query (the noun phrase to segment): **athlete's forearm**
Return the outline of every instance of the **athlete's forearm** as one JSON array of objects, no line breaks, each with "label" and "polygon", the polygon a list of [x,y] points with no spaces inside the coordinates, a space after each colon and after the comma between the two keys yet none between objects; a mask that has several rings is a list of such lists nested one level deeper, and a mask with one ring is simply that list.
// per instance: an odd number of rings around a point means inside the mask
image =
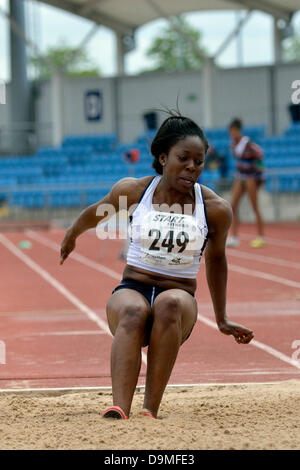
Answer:
[{"label": "athlete's forearm", "polygon": [[71,237],[76,238],[87,230],[96,227],[98,223],[101,218],[96,216],[96,212],[97,208],[93,204],[81,212],[81,213],[68,229],[68,233]]},{"label": "athlete's forearm", "polygon": [[227,279],[227,264],[226,255],[219,257],[206,257],[206,275],[209,288],[214,309],[217,324],[219,325],[226,319],[226,301]]}]

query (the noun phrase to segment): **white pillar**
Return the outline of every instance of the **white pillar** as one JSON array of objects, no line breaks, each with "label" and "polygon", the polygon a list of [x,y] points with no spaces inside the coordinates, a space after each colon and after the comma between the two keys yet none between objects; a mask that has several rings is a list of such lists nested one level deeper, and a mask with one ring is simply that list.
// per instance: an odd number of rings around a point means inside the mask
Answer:
[{"label": "white pillar", "polygon": [[60,146],[64,135],[64,110],[63,101],[64,97],[63,92],[63,84],[64,78],[63,73],[60,69],[55,69],[52,74],[51,81],[52,110],[52,142],[53,146]]},{"label": "white pillar", "polygon": [[119,76],[124,75],[124,50],[122,34],[118,32],[116,32],[117,46],[117,75]]},{"label": "white pillar", "polygon": [[278,19],[274,16],[273,23],[273,34],[274,54],[274,63],[279,65],[282,61],[282,49],[283,31],[278,27],[277,23]]},{"label": "white pillar", "polygon": [[207,57],[204,64],[202,76],[202,92],[203,116],[203,126],[206,128],[212,128],[215,124],[214,118],[215,96],[215,66],[214,61],[211,57]]},{"label": "white pillar", "polygon": [[10,13],[12,19],[20,30],[20,34],[17,34],[11,26],[10,34],[11,78],[10,107],[12,131],[11,151],[16,154],[25,154],[28,149],[28,130],[30,129],[29,118],[29,104],[30,88],[27,75],[27,67],[26,44],[22,36],[25,32],[25,2],[18,0],[10,0]]}]

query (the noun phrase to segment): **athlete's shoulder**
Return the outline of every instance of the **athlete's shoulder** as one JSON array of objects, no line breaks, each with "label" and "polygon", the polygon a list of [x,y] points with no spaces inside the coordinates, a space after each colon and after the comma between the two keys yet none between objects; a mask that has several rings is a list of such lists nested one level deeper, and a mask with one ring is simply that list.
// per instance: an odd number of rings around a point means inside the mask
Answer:
[{"label": "athlete's shoulder", "polygon": [[153,176],[149,176],[140,178],[127,177],[122,179],[115,183],[110,192],[110,197],[113,199],[117,199],[121,196],[125,196],[129,198],[131,204],[132,204],[138,201],[148,185],[153,180]]},{"label": "athlete's shoulder", "polygon": [[227,201],[218,195],[211,189],[205,186],[201,185],[204,200],[206,208],[207,217],[207,221],[210,231],[220,226],[227,230],[230,225],[232,220],[232,211],[231,204]]}]

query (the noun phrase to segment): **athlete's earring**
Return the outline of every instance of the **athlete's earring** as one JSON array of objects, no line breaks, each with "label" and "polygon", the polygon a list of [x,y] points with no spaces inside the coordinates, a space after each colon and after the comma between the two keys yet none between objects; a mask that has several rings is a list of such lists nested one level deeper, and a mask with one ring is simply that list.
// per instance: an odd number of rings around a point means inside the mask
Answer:
[{"label": "athlete's earring", "polygon": [[164,158],[161,159],[164,161],[160,161],[161,166],[164,167],[166,163],[164,160]]}]

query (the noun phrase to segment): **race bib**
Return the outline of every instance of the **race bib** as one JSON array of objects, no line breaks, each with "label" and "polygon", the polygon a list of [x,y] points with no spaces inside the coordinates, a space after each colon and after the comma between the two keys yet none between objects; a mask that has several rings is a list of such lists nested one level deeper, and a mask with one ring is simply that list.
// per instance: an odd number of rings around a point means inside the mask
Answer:
[{"label": "race bib", "polygon": [[204,241],[204,237],[202,231],[197,225],[195,218],[189,215],[168,213],[155,211],[151,211],[144,216],[141,231],[141,258],[144,263],[150,264],[156,266],[171,267],[175,269],[190,266],[193,264],[195,256],[199,258]]}]

